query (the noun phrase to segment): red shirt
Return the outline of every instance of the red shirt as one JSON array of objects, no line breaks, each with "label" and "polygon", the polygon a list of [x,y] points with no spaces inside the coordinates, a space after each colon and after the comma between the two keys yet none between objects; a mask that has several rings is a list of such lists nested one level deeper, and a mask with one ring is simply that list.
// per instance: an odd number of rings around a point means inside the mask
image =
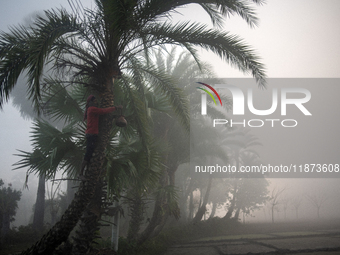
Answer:
[{"label": "red shirt", "polygon": [[109,113],[115,110],[115,107],[101,108],[99,108],[92,106],[87,109],[87,128],[85,132],[87,134],[98,134],[99,130],[98,129],[99,119],[99,115]]}]

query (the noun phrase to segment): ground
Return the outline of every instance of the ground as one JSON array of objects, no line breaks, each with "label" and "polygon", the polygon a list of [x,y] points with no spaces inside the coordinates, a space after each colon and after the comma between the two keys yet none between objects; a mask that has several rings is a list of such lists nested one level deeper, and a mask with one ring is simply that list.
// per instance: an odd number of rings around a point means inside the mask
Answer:
[{"label": "ground", "polygon": [[230,235],[204,238],[183,244],[171,246],[164,255],[218,255],[245,254],[249,255],[254,254],[277,254],[322,255],[331,255],[340,254],[340,221],[328,220],[328,221],[292,223],[266,224],[245,224],[236,232]]}]

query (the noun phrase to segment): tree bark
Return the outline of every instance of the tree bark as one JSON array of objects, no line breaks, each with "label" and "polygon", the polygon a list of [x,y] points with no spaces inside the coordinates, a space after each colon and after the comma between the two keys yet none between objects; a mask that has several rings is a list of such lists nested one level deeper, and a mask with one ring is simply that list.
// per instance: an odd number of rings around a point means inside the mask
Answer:
[{"label": "tree bark", "polygon": [[79,227],[76,232],[74,239],[74,244],[72,250],[72,255],[80,255],[85,254],[92,249],[92,245],[95,238],[99,237],[97,234],[100,228],[99,219],[100,221],[103,211],[103,201],[106,197],[106,193],[104,188],[105,184],[100,180],[96,187],[95,193],[89,204],[83,214],[80,221]]}]

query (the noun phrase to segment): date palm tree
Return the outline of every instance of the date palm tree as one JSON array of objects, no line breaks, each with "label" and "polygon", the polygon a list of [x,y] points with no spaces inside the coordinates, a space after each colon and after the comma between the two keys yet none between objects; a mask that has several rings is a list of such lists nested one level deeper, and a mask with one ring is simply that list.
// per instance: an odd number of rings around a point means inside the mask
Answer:
[{"label": "date palm tree", "polygon": [[[82,10],[74,14],[68,12],[63,8],[44,12],[44,16],[38,16],[31,27],[13,27],[9,33],[0,33],[0,107],[7,100],[21,73],[26,73],[27,79],[28,93],[39,112],[41,101],[41,91],[47,87],[42,84],[45,63],[51,63],[54,75],[58,76],[71,86],[80,82],[100,98],[100,107],[109,107],[114,105],[114,98],[116,91],[131,92],[131,87],[137,87],[140,96],[144,94],[144,88],[138,85],[138,81],[142,78],[141,74],[148,75],[152,81],[151,85],[161,90],[170,100],[176,113],[182,113],[182,121],[188,125],[187,107],[182,96],[171,81],[160,75],[152,75],[149,69],[132,73],[132,80],[124,79],[128,66],[137,65],[139,61],[137,53],[148,50],[154,46],[172,44],[180,45],[188,49],[199,63],[196,48],[201,47],[212,51],[229,63],[244,72],[250,72],[260,84],[264,84],[265,75],[263,67],[251,48],[243,43],[238,37],[216,29],[208,29],[206,25],[193,22],[181,22],[173,24],[167,19],[171,13],[180,7],[192,3],[198,4],[209,14],[214,25],[221,25],[223,18],[231,14],[238,14],[251,26],[256,25],[257,20],[251,3],[262,4],[262,0],[253,0],[248,2],[224,0],[220,1],[206,1],[116,0],[95,0],[95,8]],[[96,185],[102,178],[104,172],[102,168],[105,158],[105,152],[110,140],[110,134],[112,126],[112,116],[108,115],[100,119],[99,141],[86,175],[88,181],[82,182],[74,199],[59,222],[35,245],[24,254],[49,254],[68,237],[94,193]],[[116,87],[116,79],[122,77],[122,84]],[[137,111],[146,106],[130,105]],[[140,123],[143,128],[142,121],[137,119]]]},{"label": "date palm tree", "polygon": [[[34,121],[31,139],[33,147],[33,152],[20,151],[21,160],[16,164],[17,168],[24,168],[28,167],[28,174],[35,173],[47,176],[47,179],[54,179],[57,172],[62,172],[68,176],[68,180],[72,180],[78,175],[79,165],[82,159],[84,152],[84,124],[82,120],[82,95],[86,89],[79,85],[67,90],[61,83],[56,83],[50,91],[42,96],[43,100],[47,102],[45,108],[46,113],[57,123],[64,122],[64,128],[60,129],[48,122],[38,119]],[[110,137],[110,143],[106,151],[107,157],[104,166],[107,170],[107,175],[105,180],[108,185],[108,190],[101,191],[103,186],[98,187],[97,191],[98,196],[93,199],[98,203],[92,203],[86,213],[86,217],[81,218],[80,230],[76,232],[75,240],[73,245],[79,253],[83,253],[91,247],[91,242],[97,235],[96,231],[102,215],[110,211],[107,207],[110,204],[107,195],[117,197],[122,189],[127,189],[135,191],[143,190],[150,190],[158,180],[159,156],[153,145],[147,146],[150,151],[150,156],[146,158],[141,141],[136,133],[136,125],[131,117],[129,113],[130,109],[126,109],[128,114],[126,117],[130,123],[129,128],[125,129],[113,128]],[[148,103],[149,106],[156,110],[164,110],[164,105],[169,105],[164,98],[160,108],[157,105],[158,98],[154,98],[153,94],[147,91],[146,98],[152,99],[152,105]],[[94,212],[103,212],[96,215]],[[118,95],[116,99],[121,100]],[[146,164],[149,160],[150,164]]]}]

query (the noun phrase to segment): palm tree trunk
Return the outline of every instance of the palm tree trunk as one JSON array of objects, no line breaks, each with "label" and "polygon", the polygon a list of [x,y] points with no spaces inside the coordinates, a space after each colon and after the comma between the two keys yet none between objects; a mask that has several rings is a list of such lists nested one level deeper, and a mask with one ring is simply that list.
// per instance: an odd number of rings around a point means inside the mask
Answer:
[{"label": "palm tree trunk", "polygon": [[152,234],[155,228],[160,224],[161,220],[161,213],[162,215],[165,202],[164,204],[164,199],[160,199],[156,200],[155,206],[152,218],[151,218],[149,223],[147,227],[141,234],[138,239],[138,243],[141,244],[145,242]]},{"label": "palm tree trunk", "polygon": [[229,208],[226,214],[223,218],[224,219],[230,219],[234,210],[235,204],[234,199],[233,199]]},{"label": "palm tree trunk", "polygon": [[[145,242],[150,236],[152,236],[153,232],[157,226],[161,223],[165,213],[166,215],[168,210],[167,205],[167,200],[165,196],[164,195],[160,195],[156,200],[154,208],[153,214],[148,225],[144,231],[141,234],[138,239],[138,243],[141,244]],[[161,187],[165,187],[167,185],[168,181],[168,175],[166,171],[165,170],[160,178],[160,185]]]},{"label": "palm tree trunk", "polygon": [[67,180],[67,205],[69,205],[72,201],[74,197],[76,191],[75,186],[76,186],[76,182],[72,180]]},{"label": "palm tree trunk", "polygon": [[54,225],[56,223],[57,215],[58,208],[55,207],[59,206],[55,204],[58,203],[53,199],[51,199],[50,209],[51,219],[51,225]]},{"label": "palm tree trunk", "polygon": [[238,208],[235,213],[234,218],[234,220],[238,221],[240,212],[240,210],[242,209]]},{"label": "palm tree trunk", "polygon": [[144,207],[144,203],[141,196],[136,192],[138,194],[133,194],[133,199],[130,204],[131,219],[129,223],[129,227],[127,237],[128,242],[135,241],[137,240],[140,229],[140,227],[144,218],[143,219]]},{"label": "palm tree trunk", "polygon": [[[187,189],[184,189],[185,191],[183,198],[183,204],[182,208],[185,208],[186,211],[188,207],[187,216],[184,221],[190,221],[192,218],[192,211],[191,206],[193,201],[192,192],[192,188],[194,183],[193,178],[190,178],[190,181]],[[189,198],[189,203],[188,200],[188,196]]]},{"label": "palm tree trunk", "polygon": [[225,219],[230,219],[235,208],[236,202],[237,188],[237,184],[238,182],[236,178],[235,180],[233,194],[233,196],[230,207],[229,207],[228,211],[224,217],[222,218]]},{"label": "palm tree trunk", "polygon": [[[61,220],[54,225],[39,241],[30,248],[20,254],[26,255],[31,254],[44,254],[49,255],[62,243],[66,241],[70,233],[75,227],[87,205],[88,205],[95,192],[96,185],[103,175],[102,167],[105,159],[105,150],[109,142],[110,132],[112,125],[112,118],[107,114],[100,117],[99,128],[99,141],[89,165],[89,166],[85,174],[87,181],[81,182],[78,191],[75,195],[75,197],[61,218]],[[111,89],[112,82],[102,91],[101,106],[104,108],[113,106],[114,98]]]},{"label": "palm tree trunk", "polygon": [[210,219],[214,218],[216,211],[217,207],[217,203],[213,203],[212,208],[211,215],[210,213],[209,219]]},{"label": "palm tree trunk", "polygon": [[193,220],[193,214],[194,206],[193,202],[194,204],[193,197],[193,191],[190,192],[189,205],[189,213],[188,220],[189,222],[192,218]]},{"label": "palm tree trunk", "polygon": [[206,206],[209,198],[212,182],[212,175],[210,175],[208,182],[207,189],[204,197],[203,200],[202,204],[198,210],[198,211],[195,216],[193,220],[192,219],[192,223],[195,223],[200,222],[206,211]]},{"label": "palm tree trunk", "polygon": [[[230,219],[234,210],[236,202],[236,199],[238,179],[236,178],[235,180],[233,194],[233,198],[231,204],[231,205],[228,210],[227,214],[222,218],[226,219]],[[236,168],[239,172],[240,167],[239,156],[239,152],[237,149],[235,152]]]},{"label": "palm tree trunk", "polygon": [[[151,236],[149,237],[153,237],[158,235],[162,230],[166,223],[168,218],[170,215],[170,210],[168,209],[168,205],[169,201],[165,201],[168,203],[165,206],[166,209],[164,213],[159,221],[159,225],[155,228]],[[178,167],[179,166],[174,166],[176,167],[170,167],[169,171],[168,169],[169,185],[174,187],[175,185],[175,172],[177,171]],[[180,217],[180,209],[177,204],[176,212],[172,214],[174,215],[176,220],[178,220]],[[173,208],[172,210],[174,210]]]},{"label": "palm tree trunk", "polygon": [[101,219],[103,203],[106,197],[106,193],[104,188],[105,184],[100,179],[100,183],[96,186],[96,190],[94,196],[84,212],[80,220],[79,229],[77,229],[76,234],[74,238],[74,243],[72,251],[72,254],[76,255],[80,255],[85,254],[92,249],[92,245],[95,239],[99,237],[97,234],[99,230],[100,226],[99,221]]},{"label": "palm tree trunk", "polygon": [[45,175],[40,175],[39,178],[38,188],[37,192],[37,196],[35,206],[33,222],[33,229],[38,230],[36,231],[42,232],[43,230],[44,221],[45,203]]}]

